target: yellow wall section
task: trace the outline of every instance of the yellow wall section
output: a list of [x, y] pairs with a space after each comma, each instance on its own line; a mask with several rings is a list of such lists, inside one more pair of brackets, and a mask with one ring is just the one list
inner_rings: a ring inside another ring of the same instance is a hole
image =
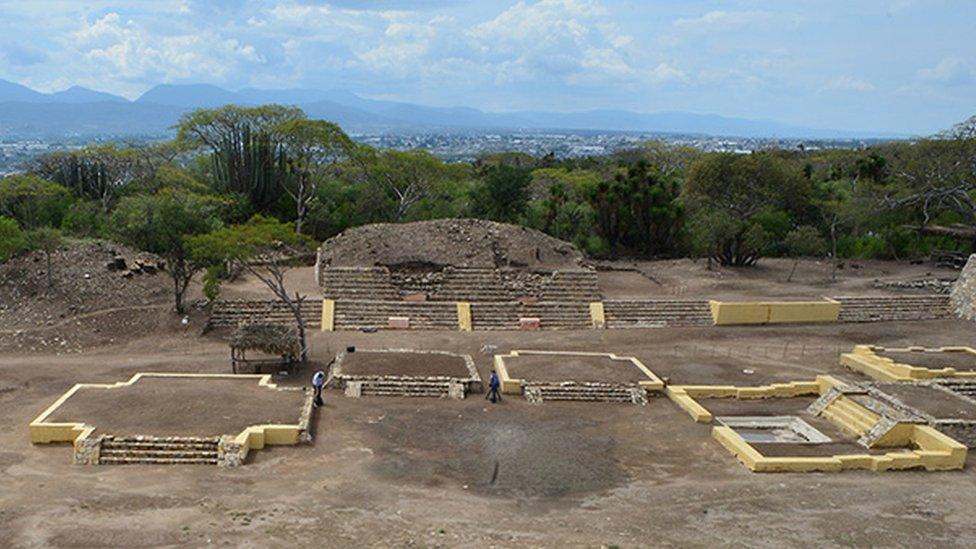
[[819, 301], [771, 302], [725, 302], [713, 301], [709, 302], [713, 320], [716, 325], [737, 325], [783, 323], [836, 322], [839, 316], [841, 303], [830, 299]]
[[456, 305], [457, 309], [457, 313], [459, 330], [468, 332], [472, 331], [472, 320], [471, 307], [470, 303], [464, 302], [458, 302]]
[[[932, 369], [896, 362], [889, 358], [877, 355], [876, 351], [884, 351], [886, 348], [867, 345], [856, 345], [851, 353], [844, 353], [840, 359], [842, 365], [880, 381], [890, 382], [911, 381], [939, 378], [965, 378], [976, 379], [976, 371], [958, 371], [950, 367], [938, 369]], [[886, 349], [895, 352], [903, 352], [912, 351], [938, 353], [943, 352], [964, 352], [976, 355], [976, 350], [966, 347], [947, 347], [932, 349], [927, 349], [919, 347], [909, 347], [896, 349]]]
[[330, 299], [323, 299], [321, 326], [321, 331], [334, 331], [335, 301]]
[[604, 329], [606, 324], [605, 321], [605, 315], [604, 304], [601, 302], [590, 302], [589, 307], [592, 325], [593, 329]]

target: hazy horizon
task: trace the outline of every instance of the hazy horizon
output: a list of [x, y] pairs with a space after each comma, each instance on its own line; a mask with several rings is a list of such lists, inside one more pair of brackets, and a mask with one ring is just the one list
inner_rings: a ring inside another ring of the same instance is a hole
[[973, 115], [976, 92], [976, 43], [967, 39], [976, 29], [976, 6], [945, 1], [875, 0], [864, 2], [807, 2], [572, 0], [477, 2], [460, 0], [289, 2], [233, 0], [208, 3], [184, 0], [156, 2], [0, 2], [6, 17], [0, 21], [0, 77], [47, 93], [78, 85], [134, 99], [157, 84], [211, 84], [232, 90], [248, 87], [267, 89], [303, 88], [348, 90], [365, 97], [447, 107], [464, 106], [495, 112], [530, 110], [569, 112], [596, 109], [627, 110], [650, 113], [680, 111], [769, 120], [812, 127], [927, 135]]

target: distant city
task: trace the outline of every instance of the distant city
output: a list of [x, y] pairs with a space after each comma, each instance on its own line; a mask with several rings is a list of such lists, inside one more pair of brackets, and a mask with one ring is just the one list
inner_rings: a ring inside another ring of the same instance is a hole
[[[350, 134], [355, 140], [376, 147], [404, 150], [423, 149], [449, 162], [471, 162], [484, 155], [503, 152], [519, 152], [539, 157], [550, 154], [558, 158], [579, 158], [604, 155], [636, 147], [647, 141], [658, 140], [676, 145], [689, 146], [708, 151], [747, 153], [752, 151], [774, 148], [815, 150], [819, 149], [862, 148], [878, 141], [869, 139], [833, 139], [827, 140], [776, 138], [744, 138], [655, 133], [572, 131], [515, 131], [503, 132], [496, 129], [482, 132], [367, 132]], [[148, 137], [122, 137], [45, 139], [7, 138], [0, 140], [0, 176], [21, 171], [30, 160], [48, 152], [78, 149], [90, 144], [111, 142], [135, 144], [162, 140], [170, 136]]]

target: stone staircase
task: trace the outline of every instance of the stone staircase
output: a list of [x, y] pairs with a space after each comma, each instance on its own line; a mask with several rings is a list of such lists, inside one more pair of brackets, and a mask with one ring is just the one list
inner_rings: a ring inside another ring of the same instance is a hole
[[[249, 322], [266, 322], [288, 324], [294, 324], [294, 317], [284, 302], [277, 300], [217, 300], [212, 307], [209, 322], [211, 327], [235, 327], [242, 323]], [[302, 314], [308, 328], [313, 328], [317, 329], [321, 326], [322, 300], [317, 297], [309, 297], [302, 303]]]
[[365, 328], [386, 328], [390, 316], [409, 317], [409, 329], [458, 330], [457, 308], [455, 303], [441, 302], [370, 301], [336, 301], [334, 321], [334, 330], [359, 330]]
[[472, 325], [474, 330], [514, 330], [519, 329], [519, 319], [526, 317], [540, 318], [540, 329], [590, 329], [592, 325], [588, 303], [578, 302], [541, 302], [529, 304], [524, 304], [517, 302], [481, 302], [471, 304], [472, 316]]
[[202, 437], [168, 437], [164, 438], [144, 437], [123, 437], [105, 436], [100, 443], [98, 464], [199, 464], [216, 465], [218, 461], [218, 439]]
[[595, 271], [583, 270], [576, 270], [572, 271], [556, 271], [549, 280], [544, 283], [540, 292], [540, 301], [555, 302], [593, 302], [602, 300], [602, 296], [599, 288], [597, 275]]
[[518, 297], [504, 284], [500, 273], [497, 269], [477, 268], [449, 268], [444, 270], [444, 280], [440, 287], [429, 299], [437, 301], [466, 302], [513, 301]]
[[645, 405], [647, 401], [646, 393], [641, 387], [601, 384], [582, 384], [570, 382], [562, 383], [532, 383], [524, 385], [524, 394], [530, 402], [539, 403], [547, 401], [579, 401], [602, 402], [619, 402]]
[[851, 434], [860, 437], [867, 434], [882, 417], [865, 409], [846, 396], [838, 395], [822, 409], [821, 415]]
[[948, 295], [919, 295], [914, 296], [854, 297], [837, 297], [833, 298], [841, 303], [839, 322], [911, 321], [934, 320], [953, 318]]
[[331, 267], [322, 270], [319, 275], [319, 282], [325, 297], [331, 299], [341, 299], [354, 300], [358, 299], [377, 300], [400, 300], [400, 294], [396, 287], [392, 284], [389, 271], [385, 268], [380, 267], [370, 268], [350, 268]]
[[604, 304], [605, 318], [607, 328], [669, 327], [674, 326], [684, 327], [707, 326], [712, 326], [713, 322], [709, 302], [702, 300], [606, 300]]
[[976, 379], [951, 379], [947, 378], [937, 380], [937, 385], [954, 393], [972, 399], [976, 399]]
[[[373, 396], [448, 398], [452, 396], [451, 382], [447, 381], [416, 379], [403, 379], [397, 380], [383, 379], [363, 380], [347, 381], [345, 388], [345, 394], [350, 397]], [[462, 399], [464, 394], [463, 388], [460, 393]]]

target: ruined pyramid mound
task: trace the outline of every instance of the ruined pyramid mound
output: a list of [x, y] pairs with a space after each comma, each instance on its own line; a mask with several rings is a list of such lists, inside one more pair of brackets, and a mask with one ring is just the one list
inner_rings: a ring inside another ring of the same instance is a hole
[[475, 219], [443, 219], [437, 220], [396, 224], [389, 223], [366, 225], [348, 230], [324, 242], [319, 251], [319, 267], [364, 267], [385, 266], [392, 270], [405, 269], [425, 269], [437, 270], [448, 266], [471, 268], [521, 268], [533, 270], [579, 269], [585, 256], [573, 245], [533, 229], [515, 225]]

